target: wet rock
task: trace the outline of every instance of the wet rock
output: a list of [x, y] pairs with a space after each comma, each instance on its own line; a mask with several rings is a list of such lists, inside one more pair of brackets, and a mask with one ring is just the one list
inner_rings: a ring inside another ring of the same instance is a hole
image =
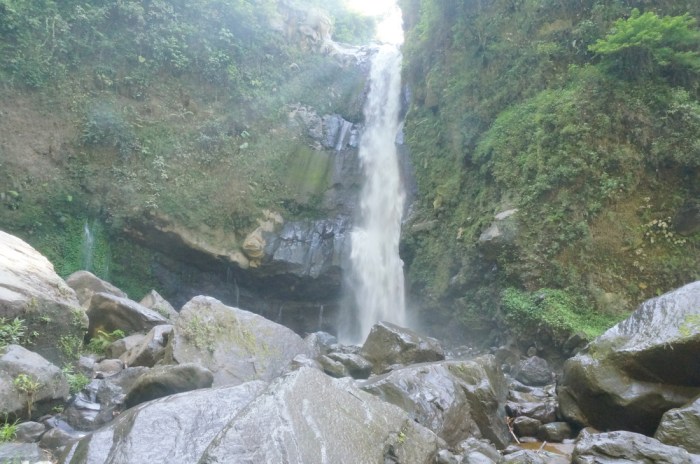
[[543, 402], [525, 403], [515, 403], [509, 400], [506, 404], [506, 412], [511, 417], [526, 416], [538, 420], [543, 423], [548, 423], [556, 421], [557, 415], [557, 404], [555, 400], [551, 399]]
[[190, 363], [173, 366], [159, 366], [140, 376], [131, 389], [127, 392], [124, 400], [125, 406], [129, 408], [141, 403], [166, 396], [198, 389], [211, 387], [213, 382], [213, 374], [207, 369], [195, 364]]
[[448, 450], [443, 449], [438, 452], [436, 462], [438, 464], [459, 464], [463, 461]]
[[478, 240], [479, 250], [489, 259], [494, 259], [504, 250], [514, 245], [516, 239], [518, 234], [517, 209], [512, 209], [498, 213], [494, 216], [494, 220], [488, 228], [482, 232]]
[[30, 344], [25, 345], [49, 361], [58, 365], [72, 361], [71, 357], [56, 347], [57, 340], [82, 340], [87, 322], [87, 318], [73, 290], [55, 273], [52, 265], [47, 259], [21, 239], [0, 231], [0, 317], [10, 322], [16, 318], [24, 321], [26, 334], [42, 334], [38, 337], [29, 336]]
[[333, 345], [337, 344], [337, 338], [327, 332], [319, 331], [308, 335], [303, 339], [309, 348], [310, 352], [313, 356], [326, 355], [331, 351]]
[[462, 454], [466, 457], [473, 453], [477, 453], [485, 456], [495, 462], [499, 462], [501, 455], [491, 442], [487, 440], [470, 437], [459, 444], [457, 448], [462, 451]]
[[250, 312], [227, 306], [214, 298], [199, 296], [194, 298], [183, 307], [174, 325], [173, 335], [168, 346], [165, 362], [182, 363], [195, 363], [212, 371], [214, 375], [214, 386], [234, 385], [257, 379], [268, 381], [280, 375], [289, 365], [294, 357], [300, 354], [308, 355], [308, 348], [302, 339], [289, 329]]
[[366, 379], [370, 376], [372, 369], [372, 364], [359, 354], [338, 352], [328, 353], [328, 357], [333, 360], [342, 364], [346, 368], [349, 375], [356, 379]]
[[700, 436], [700, 397], [698, 397], [693, 402], [682, 407], [669, 410], [663, 416], [654, 436], [658, 440], [665, 444], [685, 448], [689, 453], [700, 454], [700, 442], [698, 439]]
[[517, 436], [522, 437], [536, 437], [540, 427], [542, 426], [542, 422], [536, 419], [531, 418], [526, 416], [517, 416], [513, 421], [513, 428]]
[[487, 456], [479, 452], [471, 452], [465, 455], [464, 455], [461, 461], [457, 461], [463, 464], [494, 464], [499, 461], [495, 461]]
[[304, 367], [314, 368], [319, 370], [323, 370], [323, 368], [319, 362], [315, 360], [308, 357], [308, 356], [301, 354], [303, 355], [298, 355], [294, 357], [290, 366], [292, 370], [295, 370]]
[[136, 333], [115, 341], [108, 346], [105, 351], [105, 355], [109, 358], [115, 359], [120, 357], [122, 355], [127, 351], [133, 348], [141, 343], [145, 337], [145, 335], [140, 333]]
[[374, 365], [374, 373], [380, 373], [390, 366], [395, 365], [406, 365], [424, 362], [439, 361], [445, 359], [443, 348], [437, 340], [429, 337], [424, 337], [411, 330], [397, 326], [391, 323], [382, 321], [373, 326], [361, 350], [362, 356]]
[[10, 464], [27, 462], [34, 463], [52, 462], [50, 454], [40, 448], [38, 444], [34, 443], [0, 443], [0, 463], [6, 463]]
[[168, 324], [168, 320], [158, 313], [131, 300], [104, 293], [97, 293], [91, 297], [87, 313], [89, 320], [88, 336], [93, 337], [98, 336], [98, 330], [109, 333], [115, 330], [121, 330], [127, 334], [138, 332], [146, 332], [158, 325]]
[[553, 422], [541, 425], [536, 435], [540, 440], [548, 442], [560, 443], [572, 437], [572, 430], [570, 425], [565, 422]]
[[570, 460], [566, 457], [562, 455], [550, 452], [544, 451], [521, 450], [507, 455], [498, 464], [570, 464]]
[[565, 363], [562, 381], [558, 391], [562, 414], [567, 420], [580, 426], [591, 425], [600, 429], [622, 429], [653, 435], [664, 412], [687, 403], [700, 393], [700, 323], [700, 282], [696, 282], [643, 303], [628, 319], [618, 324], [590, 343], [585, 350]]
[[314, 369], [303, 368], [274, 381], [265, 393], [257, 398], [239, 413], [215, 438], [199, 462], [203, 464], [222, 462], [331, 462], [335, 463], [352, 462], [380, 463], [384, 462], [433, 463], [441, 442], [432, 432], [417, 424], [402, 410], [354, 387], [347, 381], [335, 380]]
[[[0, 350], [0, 414], [7, 414], [11, 417], [19, 417], [27, 419], [38, 417], [50, 411], [52, 407], [64, 402], [68, 398], [69, 390], [66, 378], [60, 369], [38, 354], [27, 350], [19, 345], [8, 345], [4, 351]], [[15, 383], [20, 379], [26, 379], [24, 390]]]
[[122, 360], [116, 359], [106, 359], [101, 361], [94, 364], [93, 369], [96, 377], [101, 378], [108, 377], [112, 375], [116, 374], [124, 369], [125, 366]]
[[511, 439], [506, 425], [502, 407], [506, 393], [505, 381], [493, 357], [486, 356], [470, 361], [448, 361], [437, 363], [415, 365], [393, 371], [387, 374], [375, 377], [360, 384], [362, 389], [402, 408], [417, 422], [431, 430], [446, 441], [448, 445], [453, 446], [472, 436], [487, 438], [500, 447], [504, 447]]
[[117, 416], [113, 422], [70, 446], [61, 456], [60, 463], [85, 464], [96, 462], [143, 463], [148, 462], [197, 463], [202, 453], [218, 432], [238, 414], [242, 408], [263, 391], [266, 383], [258, 381], [232, 387], [198, 390], [165, 397], [139, 405]]
[[80, 437], [59, 428], [52, 428], [44, 433], [39, 443], [39, 445], [42, 449], [54, 452], [62, 448]]
[[655, 439], [636, 433], [624, 431], [613, 432], [590, 435], [579, 440], [575, 447], [573, 455], [573, 464], [609, 463], [611, 464], [642, 463], [667, 464], [690, 464], [697, 462], [685, 449], [666, 445]]
[[329, 357], [325, 355], [321, 355], [321, 356], [317, 358], [320, 365], [325, 373], [331, 376], [336, 378], [349, 377], [350, 374], [347, 368], [344, 364]]
[[554, 375], [547, 361], [537, 356], [532, 356], [519, 362], [516, 367], [514, 373], [515, 379], [526, 385], [533, 386], [543, 386], [552, 383]]
[[29, 421], [23, 422], [17, 425], [15, 440], [19, 442], [30, 443], [38, 442], [42, 434], [46, 431], [46, 427], [42, 424], [38, 422]]
[[152, 289], [149, 293], [144, 296], [140, 302], [141, 305], [153, 310], [157, 312], [171, 321], [173, 321], [178, 315], [178, 313], [170, 303], [162, 297], [159, 293]]
[[105, 293], [122, 298], [128, 298], [127, 294], [110, 283], [103, 280], [88, 271], [82, 270], [69, 275], [65, 283], [74, 290], [81, 305], [85, 306], [93, 295], [97, 293]]
[[173, 329], [173, 325], [159, 325], [150, 330], [148, 334], [142, 339], [138, 345], [134, 346], [120, 356], [120, 358], [127, 366], [138, 366], [153, 367], [164, 358], [167, 344], [172, 335]]

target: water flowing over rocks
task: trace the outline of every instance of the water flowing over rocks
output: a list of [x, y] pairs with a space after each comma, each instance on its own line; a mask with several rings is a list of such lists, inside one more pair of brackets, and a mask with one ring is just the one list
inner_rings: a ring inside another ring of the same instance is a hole
[[166, 361], [176, 363], [196, 363], [212, 371], [214, 375], [214, 386], [235, 385], [258, 379], [269, 381], [282, 373], [296, 355], [307, 353], [308, 349], [303, 340], [291, 330], [251, 312], [227, 306], [213, 298], [201, 296], [193, 299], [182, 308], [175, 324], [172, 338], [168, 346]]
[[[27, 338], [22, 344], [31, 343], [31, 349], [53, 363], [61, 365], [69, 360], [65, 353], [56, 348], [56, 341], [62, 337], [74, 339], [82, 339], [84, 329], [87, 325], [87, 318], [73, 290], [54, 272], [53, 265], [43, 256], [21, 239], [0, 231], [0, 318], [10, 321], [16, 318], [23, 320], [26, 325], [25, 334]], [[33, 337], [34, 333], [42, 334], [42, 337]]]
[[644, 303], [627, 319], [610, 329], [592, 343], [580, 354], [566, 361], [559, 392], [562, 414], [568, 421], [582, 426], [591, 425], [600, 429], [622, 429], [652, 435], [656, 429], [662, 416], [667, 410], [685, 405], [700, 393], [700, 282], [695, 282]]

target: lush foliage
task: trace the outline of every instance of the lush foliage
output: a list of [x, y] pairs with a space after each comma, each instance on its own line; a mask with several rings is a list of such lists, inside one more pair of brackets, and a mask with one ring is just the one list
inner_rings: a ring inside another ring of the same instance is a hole
[[11, 423], [7, 421], [7, 416], [5, 416], [5, 421], [0, 427], [0, 444], [13, 441], [16, 435], [17, 429], [18, 419]]
[[607, 67], [613, 69], [625, 77], [644, 77], [658, 73], [660, 67], [677, 81], [678, 77], [673, 74], [684, 74], [690, 70], [696, 77], [700, 70], [700, 31], [696, 29], [696, 20], [687, 13], [681, 16], [669, 16], [659, 17], [656, 13], [649, 11], [642, 14], [635, 8], [628, 19], [621, 19], [615, 22], [612, 32], [589, 47], [590, 50], [603, 56]]
[[[697, 235], [681, 237], [673, 230], [673, 218], [685, 202], [698, 197], [700, 151], [697, 52], [700, 47], [695, 19], [700, 13], [697, 2], [658, 2], [653, 12], [638, 12], [639, 2], [574, 2], [444, 1], [405, 0], [401, 2], [408, 30], [405, 51], [406, 74], [414, 101], [406, 121], [407, 140], [416, 171], [420, 200], [403, 237], [402, 250], [411, 287], [438, 326], [457, 319], [476, 336], [484, 335], [506, 314], [493, 309], [516, 299], [533, 314], [539, 308], [523, 303], [540, 290], [565, 292], [575, 304], [603, 314], [622, 315], [640, 301], [700, 277], [700, 246]], [[515, 208], [512, 242], [495, 250], [480, 245], [479, 237], [494, 221], [494, 214]], [[551, 306], [567, 321], [566, 305]], [[505, 326], [517, 331], [517, 318], [511, 317]], [[654, 243], [645, 235], [653, 229]]]
[[0, 317], [0, 350], [10, 344], [20, 344], [24, 341], [27, 334], [27, 328], [23, 319], [15, 318], [10, 321]]
[[125, 333], [121, 330], [118, 329], [111, 332], [106, 332], [102, 330], [97, 330], [97, 335], [93, 337], [85, 347], [89, 352], [97, 354], [104, 355], [106, 350], [109, 345], [125, 336]]

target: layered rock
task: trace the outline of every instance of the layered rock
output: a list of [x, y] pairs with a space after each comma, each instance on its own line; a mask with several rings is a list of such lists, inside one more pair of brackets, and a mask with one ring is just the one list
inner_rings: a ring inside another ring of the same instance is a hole
[[380, 373], [393, 365], [405, 365], [424, 362], [438, 361], [445, 359], [444, 350], [436, 339], [424, 337], [409, 329], [400, 327], [388, 322], [382, 321], [373, 326], [361, 350], [361, 354], [374, 365], [374, 373]]
[[96, 337], [100, 331], [108, 333], [119, 329], [128, 335], [137, 332], [146, 332], [158, 325], [168, 324], [168, 319], [157, 312], [126, 298], [121, 298], [105, 293], [97, 293], [91, 297], [87, 314], [89, 318], [89, 324], [88, 333], [90, 337]]
[[67, 277], [66, 284], [75, 291], [80, 304], [84, 306], [88, 304], [93, 294], [100, 293], [104, 293], [126, 299], [128, 295], [110, 283], [103, 280], [88, 271], [82, 270], [74, 273]]
[[24, 337], [21, 342], [51, 362], [61, 365], [71, 360], [69, 354], [57, 348], [57, 341], [62, 339], [68, 341], [81, 341], [87, 324], [87, 318], [73, 290], [54, 272], [53, 265], [43, 256], [21, 239], [0, 231], [0, 317], [8, 322], [16, 318], [24, 322]]
[[571, 422], [581, 425], [591, 425], [600, 429], [622, 429], [652, 435], [665, 411], [687, 403], [700, 393], [700, 327], [700, 282], [695, 282], [644, 303], [627, 319], [610, 329], [592, 343], [580, 354], [565, 363], [561, 385], [558, 391], [562, 414]]
[[700, 436], [700, 396], [692, 402], [680, 408], [671, 409], [664, 414], [656, 431], [653, 437], [665, 444], [682, 447], [691, 453], [700, 454], [700, 443], [697, 441]]
[[700, 456], [692, 456], [685, 449], [666, 445], [652, 438], [639, 434], [623, 431], [587, 435], [578, 441], [574, 450], [573, 459], [573, 464], [614, 463], [633, 463], [678, 464], [694, 464], [700, 461]]

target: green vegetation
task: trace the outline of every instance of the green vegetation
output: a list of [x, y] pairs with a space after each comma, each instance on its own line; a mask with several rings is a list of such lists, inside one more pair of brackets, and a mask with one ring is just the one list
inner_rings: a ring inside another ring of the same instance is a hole
[[182, 326], [183, 335], [193, 343], [195, 347], [206, 350], [211, 353], [213, 353], [217, 342], [217, 337], [220, 333], [222, 329], [218, 327], [201, 317], [195, 314], [188, 318]]
[[66, 378], [69, 386], [69, 392], [73, 395], [79, 392], [84, 388], [90, 383], [91, 379], [81, 372], [76, 373], [73, 366], [68, 365], [61, 369]]
[[16, 435], [17, 427], [19, 420], [15, 420], [14, 422], [10, 423], [8, 420], [8, 416], [9, 415], [5, 414], [4, 421], [0, 427], [0, 444], [13, 441]]
[[[411, 291], [420, 298], [425, 317], [439, 327], [456, 320], [464, 323], [459, 331], [482, 337], [503, 321], [512, 334], [523, 328], [520, 323], [552, 325], [553, 332], [578, 330], [593, 334], [644, 300], [700, 277], [700, 238], [698, 234], [682, 236], [674, 229], [674, 218], [684, 203], [700, 195], [700, 113], [698, 3], [657, 1], [653, 10], [639, 12], [641, 2], [508, 2], [402, 0], [407, 33], [405, 48], [405, 77], [414, 94], [405, 129], [420, 192], [418, 204], [401, 244]], [[487, 250], [477, 239], [493, 223], [495, 213], [517, 208], [512, 224], [513, 236], [511, 242]], [[571, 308], [586, 308], [585, 315], [607, 315], [590, 328], [578, 320]], [[533, 304], [532, 295], [548, 295], [546, 304]], [[559, 293], [564, 292], [571, 305], [562, 303]], [[541, 312], [541, 317], [523, 317]]]
[[27, 417], [31, 419], [36, 394], [43, 386], [39, 380], [23, 373], [17, 375], [13, 380], [13, 384], [16, 390], [26, 395], [27, 411]]
[[27, 328], [24, 320], [15, 317], [12, 321], [8, 321], [4, 318], [0, 318], [0, 350], [11, 344], [21, 344], [25, 339], [27, 331]]
[[98, 330], [96, 336], [92, 337], [85, 348], [91, 353], [104, 355], [108, 346], [114, 342], [125, 337], [124, 331], [117, 329], [111, 332], [106, 332], [102, 330]]

